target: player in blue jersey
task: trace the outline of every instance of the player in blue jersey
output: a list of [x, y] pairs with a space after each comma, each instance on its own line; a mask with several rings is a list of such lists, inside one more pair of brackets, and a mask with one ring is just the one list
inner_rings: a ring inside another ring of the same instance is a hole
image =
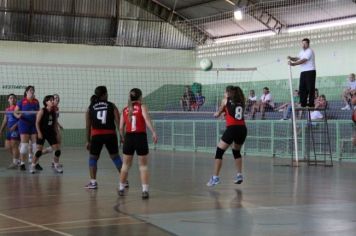
[[18, 167], [19, 163], [19, 145], [20, 137], [18, 129], [18, 120], [19, 119], [14, 116], [14, 112], [16, 105], [17, 98], [15, 94], [9, 94], [8, 97], [9, 107], [6, 108], [6, 112], [1, 126], [0, 129], [0, 135], [5, 128], [6, 126], [7, 131], [6, 135], [5, 148], [9, 150], [11, 154], [13, 159], [11, 164], [10, 164], [8, 168], [11, 169], [15, 169]]
[[[18, 126], [21, 141], [20, 146], [20, 156], [21, 158], [20, 169], [24, 171], [26, 170], [25, 162], [27, 158], [26, 158], [29, 151], [29, 145], [30, 139], [32, 144], [32, 150], [35, 151], [36, 149], [36, 141], [37, 137], [36, 124], [35, 126], [36, 120], [36, 112], [39, 111], [40, 107], [38, 100], [35, 97], [35, 87], [30, 85], [26, 87], [24, 94], [24, 98], [18, 102], [16, 106], [14, 115], [19, 119]], [[38, 170], [42, 170], [42, 168], [38, 163], [35, 168]]]

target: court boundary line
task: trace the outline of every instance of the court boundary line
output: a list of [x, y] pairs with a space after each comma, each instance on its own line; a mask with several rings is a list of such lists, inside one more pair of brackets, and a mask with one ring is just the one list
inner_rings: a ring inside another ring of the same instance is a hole
[[[107, 220], [109, 221], [119, 219], [123, 219], [127, 218], [130, 219], [130, 217], [128, 216], [123, 216], [119, 217], [104, 218], [92, 219], [86, 219], [69, 221], [65, 221], [52, 223], [46, 223], [41, 225], [44, 226], [50, 226], [59, 225], [63, 224], [63, 225], [79, 223], [94, 222], [98, 221], [98, 222]], [[0, 233], [3, 231], [8, 231], [14, 229], [29, 228], [34, 226], [27, 226], [12, 227], [4, 228], [0, 228]]]
[[29, 221], [19, 219], [19, 218], [14, 217], [1, 213], [0, 212], [0, 216], [4, 217], [5, 218], [19, 222], [25, 224], [38, 228], [43, 229], [43, 230], [52, 232], [60, 235], [67, 236], [72, 236], [74, 235], [63, 232], [52, 229], [45, 226], [29, 222]]
[[[97, 227], [115, 226], [131, 225], [142, 224], [148, 224], [145, 222], [138, 221], [136, 222], [128, 223], [110, 224], [97, 225], [87, 226], [77, 226], [71, 227], [67, 226], [59, 227], [61, 229], [65, 229], [69, 230], [74, 229], [87, 229]], [[39, 230], [32, 229], [30, 228], [34, 226], [25, 226], [31, 230], [20, 231], [16, 231], [16, 228], [14, 228], [14, 231], [8, 230], [6, 230], [11, 232], [7, 232], [9, 233], [14, 233], [29, 232], [38, 232]], [[25, 228], [23, 227], [19, 227], [19, 229]], [[8, 233], [5, 231], [3, 232], [0, 233]], [[70, 234], [69, 234], [71, 236], [75, 236]]]

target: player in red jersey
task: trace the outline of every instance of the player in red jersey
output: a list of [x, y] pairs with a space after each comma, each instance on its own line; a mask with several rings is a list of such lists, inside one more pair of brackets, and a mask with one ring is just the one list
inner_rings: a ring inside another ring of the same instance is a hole
[[352, 119], [354, 123], [354, 133], [352, 141], [353, 145], [356, 146], [356, 93], [355, 91], [352, 95], [351, 102], [351, 104], [353, 107]]
[[226, 125], [226, 129], [219, 143], [218, 142], [215, 158], [214, 175], [212, 176], [207, 184], [208, 187], [216, 185], [220, 183], [219, 175], [222, 165], [222, 158], [224, 153], [232, 143], [232, 151], [235, 161], [237, 171], [237, 175], [234, 179], [234, 184], [240, 184], [243, 182], [242, 169], [242, 158], [240, 151], [243, 144], [246, 138], [247, 134], [247, 130], [244, 119], [245, 101], [245, 97], [240, 87], [234, 87], [228, 86], [225, 93], [225, 97], [222, 101], [220, 106], [218, 110], [214, 115], [217, 119], [223, 113], [225, 113]]
[[120, 134], [123, 145], [123, 165], [121, 170], [119, 191], [119, 195], [123, 196], [129, 168], [131, 167], [134, 153], [136, 152], [139, 158], [139, 168], [141, 177], [142, 189], [142, 198], [145, 199], [149, 198], [148, 187], [148, 179], [149, 177], [147, 165], [148, 160], [147, 156], [149, 152], [146, 130], [146, 125], [152, 133], [153, 142], [157, 144], [157, 136], [148, 113], [148, 110], [146, 106], [142, 104], [142, 94], [141, 90], [137, 88], [133, 88], [130, 92], [129, 97], [128, 106], [123, 109], [120, 121]]

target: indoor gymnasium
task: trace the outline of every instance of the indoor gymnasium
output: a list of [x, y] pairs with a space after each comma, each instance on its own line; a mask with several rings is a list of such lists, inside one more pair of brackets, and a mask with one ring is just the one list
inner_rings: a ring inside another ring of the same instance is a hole
[[94, 235], [137, 235], [160, 236], [166, 235], [207, 236], [228, 235], [251, 236], [349, 236], [356, 235], [356, 0], [0, 0], [0, 235]]

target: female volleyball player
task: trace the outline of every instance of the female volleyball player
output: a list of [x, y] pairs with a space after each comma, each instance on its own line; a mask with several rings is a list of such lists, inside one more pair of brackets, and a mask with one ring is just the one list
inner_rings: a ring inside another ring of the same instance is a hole
[[226, 125], [226, 129], [219, 143], [218, 142], [215, 158], [214, 175], [212, 176], [206, 186], [212, 186], [216, 185], [220, 183], [219, 175], [222, 165], [222, 158], [224, 153], [232, 143], [232, 151], [235, 161], [236, 168], [237, 170], [237, 174], [234, 180], [234, 184], [240, 184], [243, 182], [242, 169], [242, 162], [240, 150], [246, 138], [247, 134], [247, 130], [244, 119], [245, 102], [245, 98], [243, 92], [240, 87], [234, 87], [228, 86], [225, 91], [226, 96], [223, 100], [218, 110], [214, 115], [217, 119], [221, 114], [225, 112]]
[[353, 107], [352, 119], [354, 123], [354, 132], [352, 142], [355, 147], [356, 145], [356, 93], [355, 91], [352, 95], [351, 100], [351, 104]]
[[120, 177], [120, 170], [122, 166], [122, 161], [119, 155], [118, 140], [116, 132], [116, 126], [118, 126], [120, 121], [120, 115], [116, 106], [107, 100], [108, 96], [107, 88], [104, 86], [98, 86], [95, 90], [95, 96], [92, 96], [90, 105], [86, 113], [87, 146], [90, 153], [89, 162], [90, 182], [84, 187], [90, 189], [97, 189], [98, 185], [96, 180], [97, 168], [97, 164], [103, 145], [105, 145], [109, 153], [111, 158], [117, 169]]
[[[146, 106], [142, 104], [142, 94], [141, 90], [137, 88], [133, 88], [130, 92], [129, 97], [128, 106], [123, 109], [120, 121], [120, 135], [123, 142], [123, 164], [120, 177], [119, 193], [120, 197], [124, 195], [125, 184], [128, 176], [128, 171], [132, 164], [133, 156], [136, 150], [139, 160], [139, 165], [142, 187], [142, 199], [149, 199], [149, 189], [148, 180], [149, 176], [147, 164], [148, 160], [147, 156], [149, 152], [146, 130], [146, 125], [152, 133], [153, 142], [157, 144], [157, 136], [148, 113], [148, 110]], [[124, 129], [126, 132], [124, 135]]]
[[55, 109], [54, 100], [54, 95], [47, 95], [43, 100], [44, 107], [37, 114], [36, 120], [37, 138], [37, 148], [30, 167], [30, 173], [35, 174], [36, 170], [35, 166], [38, 165], [39, 159], [42, 155], [43, 146], [46, 140], [50, 145], [53, 148], [55, 157], [54, 160], [54, 168], [57, 173], [63, 173], [63, 169], [59, 163], [59, 160], [61, 153], [60, 147], [57, 138], [57, 117]]
[[14, 112], [16, 105], [17, 99], [16, 95], [12, 94], [9, 94], [8, 97], [9, 107], [6, 108], [6, 113], [3, 120], [0, 130], [0, 136], [2, 132], [7, 126], [6, 140], [5, 143], [5, 148], [9, 150], [11, 154], [13, 159], [11, 164], [9, 165], [8, 169], [13, 169], [17, 168], [20, 163], [19, 158], [19, 147], [20, 135], [18, 129], [18, 120], [19, 119], [14, 116]]
[[[63, 130], [63, 129], [62, 125], [58, 122], [59, 114], [59, 107], [60, 98], [58, 94], [53, 94], [54, 100], [54, 106], [53, 108], [56, 114], [57, 128], [57, 141], [59, 146], [61, 146], [61, 138], [62, 140], [61, 134], [61, 130]], [[42, 155], [43, 155], [54, 152], [53, 151], [53, 148], [50, 146], [44, 149], [43, 148]], [[55, 163], [53, 160], [51, 167], [53, 168], [55, 167], [54, 163]], [[53, 159], [57, 158], [54, 155]]]
[[[20, 169], [24, 171], [26, 170], [25, 162], [27, 158], [26, 157], [29, 152], [29, 145], [30, 139], [32, 144], [32, 151], [36, 150], [36, 140], [37, 136], [36, 125], [36, 113], [40, 108], [38, 100], [35, 97], [35, 89], [32, 85], [26, 87], [24, 94], [24, 98], [16, 104], [14, 115], [19, 119], [18, 126], [21, 141], [20, 146], [20, 156], [21, 158]], [[38, 170], [42, 170], [42, 168], [38, 163], [35, 168]]]

